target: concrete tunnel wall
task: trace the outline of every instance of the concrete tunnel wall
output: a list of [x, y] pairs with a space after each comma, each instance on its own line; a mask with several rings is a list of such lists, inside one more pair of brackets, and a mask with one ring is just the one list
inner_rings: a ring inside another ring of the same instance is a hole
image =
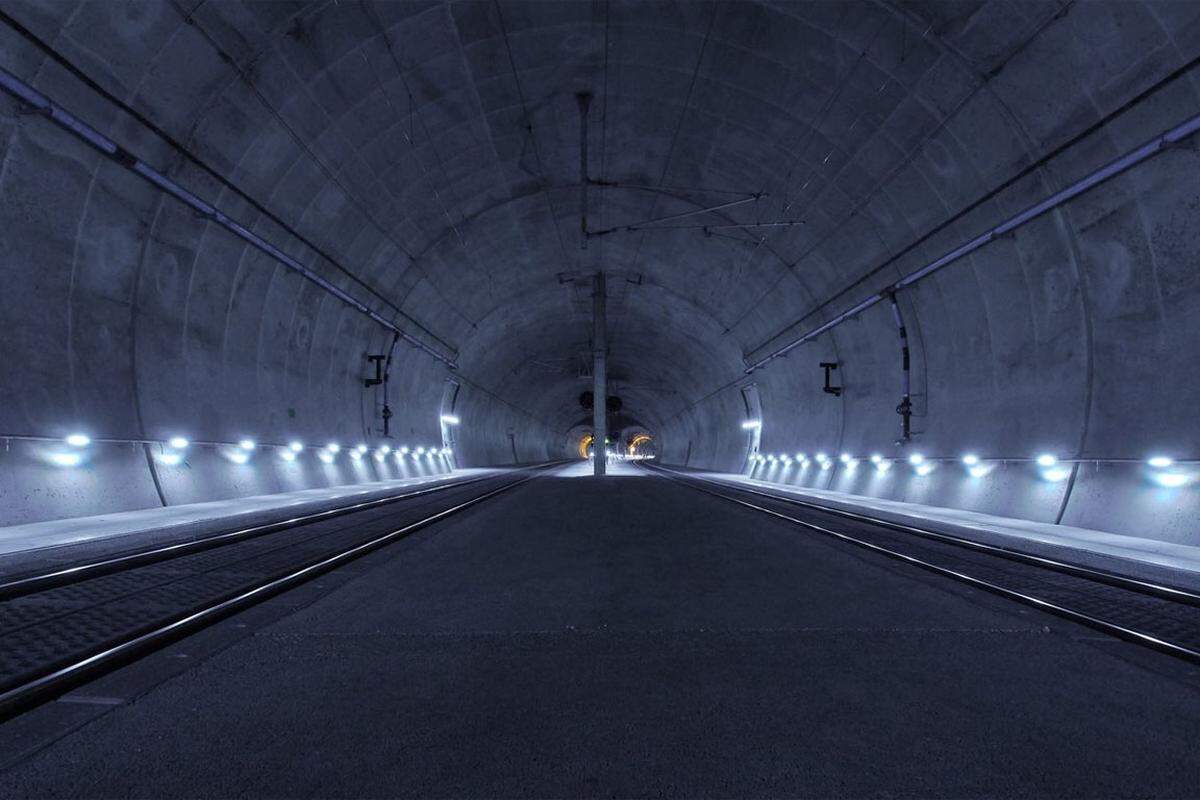
[[[459, 381], [454, 464], [478, 466], [558, 457], [589, 379], [589, 274], [609, 270], [610, 381], [628, 411], [654, 432], [664, 462], [741, 472], [751, 448], [742, 389], [752, 383], [763, 423], [759, 451], [1026, 458], [1042, 451], [1084, 460], [1065, 481], [1048, 481], [1028, 463], [1006, 462], [980, 481], [948, 461], [924, 477], [907, 470], [772, 474], [784, 481], [1196, 543], [1197, 486], [1163, 488], [1148, 479], [1145, 456], [1198, 457], [1200, 381], [1196, 379], [1200, 162], [1191, 138], [899, 293], [913, 351], [914, 442], [897, 449], [900, 343], [887, 305], [879, 305], [746, 377], [745, 365], [1199, 110], [1200, 9], [1188, 2], [1097, 2], [1073, 6], [915, 3], [626, 5], [451, 2], [447, 4], [167, 4], [15, 3], [0, 18], [1, 65], [458, 365], [454, 372], [404, 341], [395, 346], [391, 385], [396, 444], [442, 444], [438, 420], [446, 378]], [[0, 102], [1, 313], [14, 355], [0, 367], [0, 433], [60, 437], [76, 429], [114, 438], [379, 442], [378, 391], [363, 389], [367, 353], [387, 352], [391, 333], [6, 96]], [[0, 485], [10, 522], [368, 479], [352, 462], [287, 464], [255, 454], [255, 471], [227, 462], [219, 448], [192, 448], [185, 471], [127, 444], [92, 448], [88, 470], [61, 470], [38, 459], [50, 444], [12, 440], [0, 457]], [[579, 247], [579, 91], [593, 92], [589, 165], [592, 230], [691, 211], [729, 199], [674, 186], [767, 193], [758, 203], [680, 220], [708, 224], [804, 219], [795, 228], [613, 232]], [[819, 361], [838, 361], [842, 397], [823, 394]]]
[[[439, 362], [402, 342], [397, 345], [389, 383], [392, 439], [381, 438], [381, 389], [364, 389], [363, 379], [373, 374], [365, 355], [388, 352], [392, 336], [354, 310], [230, 236], [72, 136], [51, 126], [29, 126], [18, 103], [5, 95], [0, 120], [4, 292], [0, 296], [9, 354], [0, 367], [0, 435], [15, 435], [0, 453], [0, 525], [442, 472], [453, 463], [489, 465], [546, 460], [548, 437], [538, 423], [464, 381], [455, 410], [467, 423], [454, 431], [456, 451], [450, 459], [351, 459], [347, 452], [358, 442], [442, 448], [439, 419], [444, 383], [452, 373]], [[241, 127], [242, 137], [203, 142], [204, 156], [226, 166], [279, 215], [320, 237], [322, 251], [367, 267], [364, 283], [379, 278], [380, 294], [406, 293], [412, 306], [428, 301], [429, 288], [390, 285], [386, 267], [399, 255], [380, 237], [367, 234], [366, 224], [302, 157], [269, 138], [272, 131]], [[320, 264], [327, 278], [350, 292], [361, 287], [300, 239], [188, 164], [162, 140], [17, 38], [6, 38], [3, 68], [22, 75], [138, 155], [175, 163], [174, 174], [300, 260]], [[231, 166], [267, 150], [287, 168], [268, 185]], [[181, 435], [193, 442], [176, 465], [168, 447], [99, 440], [165, 440]], [[177, 109], [180, 86], [169, 81], [141, 97]], [[312, 454], [328, 442], [338, 442], [344, 450], [333, 464], [323, 464]], [[78, 431], [98, 440], [78, 454], [60, 440]], [[189, 107], [179, 125], [202, 126], [208, 109], [202, 104]], [[237, 447], [197, 443], [235, 443], [245, 437], [260, 444], [244, 464]], [[292, 463], [278, 457], [290, 441], [305, 442], [306, 451]], [[63, 469], [52, 460], [63, 453], [82, 456], [80, 469]], [[122, 32], [116, 47], [144, 32]]]

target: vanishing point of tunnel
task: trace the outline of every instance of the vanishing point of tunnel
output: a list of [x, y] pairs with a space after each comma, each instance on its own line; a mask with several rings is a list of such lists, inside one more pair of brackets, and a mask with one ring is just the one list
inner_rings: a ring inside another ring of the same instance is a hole
[[1200, 0], [0, 0], [0, 798], [1200, 797]]

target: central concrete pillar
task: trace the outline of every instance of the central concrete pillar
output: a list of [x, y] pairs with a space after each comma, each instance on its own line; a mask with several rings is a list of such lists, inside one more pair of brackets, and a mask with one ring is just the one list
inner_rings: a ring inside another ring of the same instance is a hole
[[593, 429], [594, 475], [601, 476], [606, 474], [607, 398], [606, 373], [606, 280], [603, 272], [599, 272], [594, 276], [593, 291], [593, 355], [594, 359], [593, 372], [594, 381], [593, 392]]

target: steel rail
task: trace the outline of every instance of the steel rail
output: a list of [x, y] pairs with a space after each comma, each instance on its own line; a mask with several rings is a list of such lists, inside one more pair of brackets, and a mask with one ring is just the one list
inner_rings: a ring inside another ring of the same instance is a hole
[[[854, 545], [966, 583], [989, 592], [1026, 604], [1128, 641], [1150, 647], [1164, 653], [1200, 664], [1200, 651], [1084, 612], [985, 580], [863, 539], [809, 522], [760, 505], [709, 489], [699, 483], [708, 481], [702, 478], [692, 479], [678, 477], [681, 473], [661, 468], [649, 468], [653, 472], [695, 490], [806, 528]], [[871, 518], [864, 518], [872, 523], [887, 525]], [[774, 499], [783, 500], [774, 495], [766, 495]]]
[[405, 537], [410, 534], [528, 482], [541, 475], [538, 470], [526, 476], [386, 533], [357, 544], [340, 552], [294, 568], [287, 573], [193, 611], [154, 624], [152, 628], [65, 665], [57, 667], [20, 685], [0, 693], [0, 720], [7, 719], [75, 686], [268, 598]]
[[156, 563], [322, 520], [373, 508], [448, 489], [462, 487], [501, 476], [492, 474], [466, 480], [443, 482], [417, 490], [337, 507], [307, 514], [177, 543], [144, 549], [7, 580], [0, 582], [0, 601], [5, 601], [72, 582], [100, 576], [151, 563]]
[[1093, 580], [1124, 589], [1175, 602], [1180, 602], [1200, 607], [1200, 592], [1176, 586], [1137, 579], [1126, 575], [1034, 554], [998, 545], [990, 544], [946, 533], [893, 521], [874, 516], [836, 508], [818, 503], [755, 488], [744, 487], [734, 482], [698, 476], [694, 476], [664, 467], [654, 467], [656, 469], [708, 483], [833, 515], [871, 524], [928, 539], [983, 552], [1010, 560]]

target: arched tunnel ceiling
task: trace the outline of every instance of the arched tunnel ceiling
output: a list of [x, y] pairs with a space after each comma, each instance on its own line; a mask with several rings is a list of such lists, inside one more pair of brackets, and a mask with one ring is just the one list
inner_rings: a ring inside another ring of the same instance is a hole
[[[481, 320], [460, 357], [461, 368], [509, 398], [526, 391], [525, 407], [556, 430], [565, 430], [579, 413], [578, 394], [591, 389], [591, 279], [555, 281], [552, 285], [509, 301]], [[737, 361], [741, 353], [714, 320], [686, 300], [646, 281], [611, 276], [608, 286], [611, 333], [608, 366], [609, 391], [619, 397], [649, 425], [661, 423], [663, 413], [673, 411], [706, 389]]]
[[[235, 3], [191, 1], [127, 6], [120, 14], [100, 2], [25, 9], [27, 25], [95, 71], [98, 80], [337, 256], [343, 264], [458, 353], [463, 374], [528, 412], [565, 429], [577, 417], [590, 343], [587, 289], [574, 281], [601, 269], [610, 274], [610, 361], [616, 389], [633, 415], [653, 426], [742, 372], [742, 358], [1004, 179], [1069, 129], [1070, 118], [1031, 134], [987, 82], [1064, 10], [1057, 4], [836, 3], [402, 2]], [[600, 230], [700, 209], [761, 192], [759, 200], [662, 224], [688, 226], [804, 220], [788, 227], [619, 231], [580, 244], [580, 120], [576, 94], [590, 92], [587, 174], [602, 185], [589, 188], [589, 228]], [[971, 147], [987, 129], [988, 148]]]

